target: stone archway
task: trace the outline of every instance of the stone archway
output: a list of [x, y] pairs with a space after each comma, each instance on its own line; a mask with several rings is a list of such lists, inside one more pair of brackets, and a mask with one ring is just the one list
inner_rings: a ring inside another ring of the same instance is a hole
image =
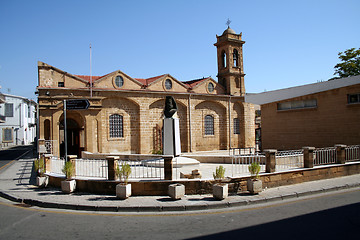
[[[76, 155], [81, 158], [81, 152], [85, 150], [84, 122], [82, 116], [76, 112], [72, 113], [73, 112], [68, 112], [66, 121], [67, 133], [67, 155]], [[65, 141], [64, 137], [65, 133], [64, 126], [64, 116], [62, 115], [59, 122], [59, 135], [60, 153], [60, 157], [65, 157]]]

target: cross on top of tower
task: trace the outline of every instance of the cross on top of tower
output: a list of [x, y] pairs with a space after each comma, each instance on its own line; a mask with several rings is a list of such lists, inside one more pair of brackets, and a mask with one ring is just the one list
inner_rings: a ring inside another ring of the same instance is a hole
[[227, 24], [229, 29], [231, 21], [228, 17], [227, 23], [226, 21], [226, 26]]

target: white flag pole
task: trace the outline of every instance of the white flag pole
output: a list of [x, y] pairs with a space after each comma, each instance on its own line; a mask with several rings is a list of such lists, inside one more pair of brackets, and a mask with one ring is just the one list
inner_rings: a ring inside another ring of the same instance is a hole
[[92, 92], [92, 51], [91, 42], [90, 45], [90, 95], [91, 99], [93, 95]]

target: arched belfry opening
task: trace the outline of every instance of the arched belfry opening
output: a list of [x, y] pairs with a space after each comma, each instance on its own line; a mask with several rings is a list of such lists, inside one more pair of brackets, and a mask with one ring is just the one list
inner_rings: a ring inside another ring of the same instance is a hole
[[237, 49], [234, 49], [233, 52], [233, 65], [234, 67], [238, 67], [238, 53]]
[[226, 68], [227, 67], [226, 60], [226, 52], [224, 51], [222, 51], [221, 56], [221, 60], [222, 68]]

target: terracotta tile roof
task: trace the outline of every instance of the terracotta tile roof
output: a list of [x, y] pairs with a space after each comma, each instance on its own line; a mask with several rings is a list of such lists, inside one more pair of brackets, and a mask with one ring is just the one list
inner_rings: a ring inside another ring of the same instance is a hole
[[210, 78], [208, 76], [207, 78], [195, 79], [196, 80], [185, 81], [182, 83], [190, 87], [191, 88], [192, 88], [204, 81]]
[[163, 75], [153, 77], [145, 79], [137, 78], [134, 79], [138, 81], [140, 82], [144, 85], [147, 86], [153, 82], [166, 75], [167, 74], [163, 74]]
[[[90, 76], [86, 75], [73, 75], [84, 80], [90, 82]], [[92, 81], [95, 81], [107, 75], [108, 75], [107, 73], [106, 75], [100, 76], [92, 76]]]

